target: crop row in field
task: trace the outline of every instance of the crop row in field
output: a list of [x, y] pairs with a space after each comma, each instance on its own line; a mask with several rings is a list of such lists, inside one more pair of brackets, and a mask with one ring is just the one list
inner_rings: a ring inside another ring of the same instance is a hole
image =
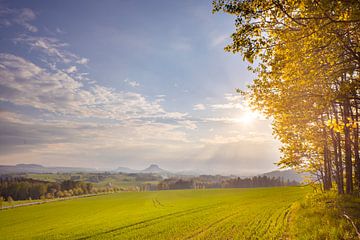
[[281, 188], [247, 189], [185, 190], [146, 192], [131, 192], [51, 203], [6, 210], [0, 212], [0, 228], [1, 236], [5, 239], [279, 239], [285, 236], [291, 205], [296, 201], [300, 199], [308, 192], [308, 188], [298, 187], [279, 187]]

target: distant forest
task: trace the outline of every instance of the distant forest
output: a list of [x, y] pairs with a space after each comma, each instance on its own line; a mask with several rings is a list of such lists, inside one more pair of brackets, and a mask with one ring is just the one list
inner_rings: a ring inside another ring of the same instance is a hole
[[[112, 192], [123, 191], [126, 189], [109, 184], [105, 187], [98, 188], [89, 182], [74, 180], [65, 180], [58, 182], [52, 182], [21, 177], [2, 176], [4, 177], [0, 177], [0, 198], [10, 201], [15, 200], [42, 199], [47, 199], [67, 197], [89, 194], [93, 194], [105, 192]], [[201, 175], [203, 176], [184, 178], [171, 178], [160, 180], [157, 184], [145, 182], [154, 179], [149, 177], [142, 179], [143, 183], [140, 184], [131, 191], [148, 191], [159, 190], [182, 189], [194, 189], [217, 188], [246, 188], [263, 187], [286, 186], [295, 186], [300, 184], [295, 181], [284, 180], [280, 178], [269, 177], [265, 176], [257, 176], [250, 178], [226, 178], [221, 176]]]
[[0, 198], [4, 199], [8, 201], [17, 200], [40, 199], [48, 199], [55, 198], [68, 197], [87, 194], [93, 194], [101, 192], [116, 191], [121, 190], [114, 187], [101, 188], [101, 189], [93, 187], [92, 183], [84, 182], [80, 181], [66, 180], [59, 182], [50, 182], [19, 177], [0, 177]]
[[263, 187], [286, 186], [296, 186], [300, 184], [295, 181], [284, 180], [280, 178], [269, 177], [265, 176], [257, 176], [250, 178], [235, 178], [218, 181], [212, 176], [202, 176], [186, 180], [182, 179], [172, 178], [166, 179], [162, 181], [158, 184], [158, 190], [175, 189], [192, 189], [215, 188], [246, 188]]

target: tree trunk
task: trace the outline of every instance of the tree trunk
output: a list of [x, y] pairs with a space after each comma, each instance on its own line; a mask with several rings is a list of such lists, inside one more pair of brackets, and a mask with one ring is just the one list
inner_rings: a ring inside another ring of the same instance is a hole
[[336, 181], [338, 194], [342, 194], [344, 193], [343, 188], [342, 174], [339, 173], [342, 171], [341, 164], [341, 159], [339, 158], [338, 149], [337, 140], [335, 136], [334, 131], [333, 129], [330, 130], [332, 142], [334, 151], [334, 155], [335, 173], [335, 179]]
[[342, 149], [341, 140], [341, 134], [339, 133], [335, 134], [337, 135], [338, 155], [339, 161], [339, 168], [340, 182], [341, 194], [344, 194], [344, 170]]
[[354, 142], [353, 144], [355, 161], [355, 182], [357, 190], [358, 191], [360, 192], [360, 165], [359, 146], [359, 119], [358, 115], [359, 115], [357, 103], [355, 99], [355, 118], [354, 116], [353, 121], [355, 120], [357, 124], [356, 123], [356, 128], [353, 128]]
[[[338, 193], [340, 194], [344, 194], [344, 183], [343, 166], [342, 151], [341, 140], [341, 136], [339, 132], [337, 132], [336, 135], [335, 140], [334, 149], [337, 149], [337, 165], [339, 177], [338, 188]], [[336, 124], [339, 124], [338, 113], [337, 107], [334, 103], [332, 106], [333, 107], [333, 111], [335, 116]]]
[[329, 150], [326, 142], [324, 145], [324, 190], [326, 191], [331, 189], [332, 185], [331, 174], [331, 170], [330, 157]]
[[325, 191], [330, 190], [332, 186], [331, 173], [331, 160], [330, 155], [327, 138], [327, 127], [325, 124], [325, 122], [323, 116], [321, 116], [322, 121], [324, 126], [323, 127], [323, 142], [324, 140], [323, 152], [324, 160], [323, 158], [324, 172], [324, 180], [323, 178], [324, 189]]
[[350, 118], [350, 102], [348, 98], [346, 98], [344, 102], [343, 111], [344, 130], [345, 140], [345, 162], [346, 182], [346, 193], [350, 195], [353, 191], [352, 170], [353, 172], [352, 165], [352, 154], [350, 130], [351, 127], [347, 126], [349, 122], [348, 118]]

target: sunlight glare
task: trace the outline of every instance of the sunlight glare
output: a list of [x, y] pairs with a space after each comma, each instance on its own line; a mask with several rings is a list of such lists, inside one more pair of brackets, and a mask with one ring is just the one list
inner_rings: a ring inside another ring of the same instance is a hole
[[255, 119], [256, 121], [257, 116], [258, 115], [254, 112], [250, 110], [247, 110], [243, 112], [243, 114], [236, 119], [236, 122], [243, 123], [241, 124], [247, 125], [251, 124]]

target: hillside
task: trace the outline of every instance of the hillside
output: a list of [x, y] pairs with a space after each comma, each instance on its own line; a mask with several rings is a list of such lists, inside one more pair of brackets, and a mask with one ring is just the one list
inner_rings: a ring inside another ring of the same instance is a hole
[[151, 164], [149, 167], [141, 171], [143, 173], [159, 173], [157, 174], [165, 173], [169, 173], [169, 172], [161, 168], [157, 165], [155, 164]]
[[137, 173], [140, 171], [138, 170], [133, 169], [126, 167], [118, 167], [115, 171], [115, 172], [124, 173]]
[[16, 165], [0, 165], [0, 174], [8, 174], [29, 173], [64, 173], [85, 172], [96, 172], [96, 170], [94, 169], [89, 168], [69, 167], [46, 167], [41, 165], [35, 164], [18, 164]]
[[132, 168], [124, 167], [119, 167], [115, 170], [116, 172], [127, 173], [152, 173], [157, 174], [170, 173], [170, 172], [161, 168], [156, 164], [151, 164], [150, 166], [142, 170], [130, 169]]

